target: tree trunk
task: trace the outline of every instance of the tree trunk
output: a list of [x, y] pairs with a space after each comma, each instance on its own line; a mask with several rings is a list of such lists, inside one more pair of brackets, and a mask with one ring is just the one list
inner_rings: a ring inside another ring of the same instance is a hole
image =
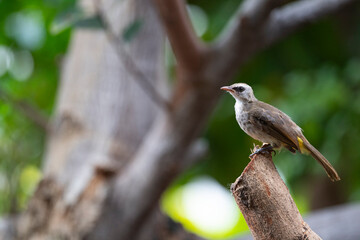
[[[103, 30], [78, 29], [73, 34], [68, 56], [65, 61], [52, 131], [49, 137], [44, 169], [44, 177], [19, 224], [20, 235], [25, 239], [46, 239], [60, 237], [68, 239], [79, 239], [88, 234], [104, 207], [102, 202], [107, 196], [112, 177], [117, 174], [121, 174], [121, 170], [134, 154], [150, 128], [159, 110], [144, 90], [134, 78], [133, 69], [127, 69], [123, 59], [116, 53], [114, 43], [110, 42]], [[122, 2], [116, 1], [104, 1], [101, 7], [106, 8], [110, 22], [113, 23], [119, 33], [135, 20], [141, 21], [143, 26], [131, 42], [119, 42], [139, 68], [159, 91], [164, 90], [165, 83], [163, 57], [163, 48], [164, 36], [151, 2], [144, 0]], [[87, 4], [86, 8], [89, 12], [93, 6]], [[84, 6], [89, 1], [83, 1]]]
[[254, 239], [259, 240], [297, 239], [319, 240], [321, 239], [303, 220], [285, 184], [276, 169], [271, 156], [271, 151], [263, 154], [256, 154], [244, 170], [240, 177], [232, 184], [231, 189], [237, 203], [250, 229]]

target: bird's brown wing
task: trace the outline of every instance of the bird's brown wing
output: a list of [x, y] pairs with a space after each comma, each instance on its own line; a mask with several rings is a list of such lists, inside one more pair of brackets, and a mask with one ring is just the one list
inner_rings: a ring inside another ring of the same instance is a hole
[[298, 126], [290, 120], [288, 116], [281, 112], [277, 109], [271, 106], [270, 105], [271, 109], [266, 109], [262, 108], [254, 109], [250, 115], [250, 120], [254, 126], [276, 139], [293, 149], [298, 150], [297, 134], [294, 128], [294, 124], [296, 128]]

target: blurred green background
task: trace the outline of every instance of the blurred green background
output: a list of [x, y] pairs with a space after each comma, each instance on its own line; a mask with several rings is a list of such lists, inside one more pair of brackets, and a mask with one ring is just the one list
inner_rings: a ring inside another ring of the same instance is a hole
[[[292, 117], [302, 128], [309, 141], [323, 153], [338, 171], [342, 179], [338, 184], [330, 182], [320, 165], [310, 157], [283, 151], [274, 157], [275, 163], [288, 186], [301, 212], [306, 213], [319, 208], [349, 202], [360, 201], [360, 32], [360, 6], [357, 4], [337, 14], [325, 18], [304, 28], [272, 47], [254, 57], [238, 74], [234, 82], [244, 82], [253, 86], [256, 97], [277, 107]], [[22, 210], [41, 176], [41, 161], [46, 140], [45, 130], [32, 123], [19, 108], [19, 103], [25, 102], [39, 110], [40, 114], [50, 118], [53, 111], [62, 62], [77, 19], [74, 0], [16, 0], [10, 1], [0, 0], [0, 60], [0, 215], [15, 213]], [[227, 238], [246, 231], [246, 224], [231, 197], [228, 188], [240, 174], [249, 161], [248, 157], [254, 141], [243, 132], [236, 123], [233, 109], [234, 101], [230, 95], [224, 93], [204, 133], [210, 149], [207, 157], [180, 177], [163, 196], [163, 209], [176, 220], [182, 222], [188, 229], [208, 238]], [[206, 41], [211, 41], [217, 37], [241, 1], [237, 0], [219, 1], [195, 0], [189, 2], [189, 10], [198, 35]], [[172, 73], [173, 59], [167, 48], [167, 66]], [[206, 205], [197, 205], [205, 197], [213, 199]], [[196, 214], [194, 208], [200, 211]]]

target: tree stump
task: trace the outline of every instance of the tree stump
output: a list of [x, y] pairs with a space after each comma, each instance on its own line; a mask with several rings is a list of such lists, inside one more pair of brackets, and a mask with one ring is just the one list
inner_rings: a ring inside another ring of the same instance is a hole
[[291, 196], [288, 189], [278, 173], [272, 160], [271, 153], [261, 153], [254, 156], [241, 175], [231, 186], [232, 193], [250, 229], [255, 240], [299, 240], [303, 239], [310, 240], [317, 240], [321, 239], [304, 221]]

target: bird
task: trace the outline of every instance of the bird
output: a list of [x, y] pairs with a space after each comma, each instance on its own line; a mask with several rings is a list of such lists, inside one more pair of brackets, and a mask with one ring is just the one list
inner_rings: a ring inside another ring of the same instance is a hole
[[229, 86], [224, 86], [220, 89], [227, 91], [236, 100], [234, 108], [235, 108], [236, 119], [241, 129], [252, 138], [263, 143], [262, 147], [254, 152], [250, 157], [261, 152], [279, 150], [283, 148], [287, 149], [293, 153], [299, 152], [303, 154], [309, 154], [320, 163], [325, 170], [327, 174], [332, 181], [339, 181], [340, 179], [339, 175], [329, 161], [314, 147], [310, 143], [305, 137], [301, 128], [285, 113], [271, 105], [261, 101], [256, 98], [251, 87], [244, 83], [236, 83]]

